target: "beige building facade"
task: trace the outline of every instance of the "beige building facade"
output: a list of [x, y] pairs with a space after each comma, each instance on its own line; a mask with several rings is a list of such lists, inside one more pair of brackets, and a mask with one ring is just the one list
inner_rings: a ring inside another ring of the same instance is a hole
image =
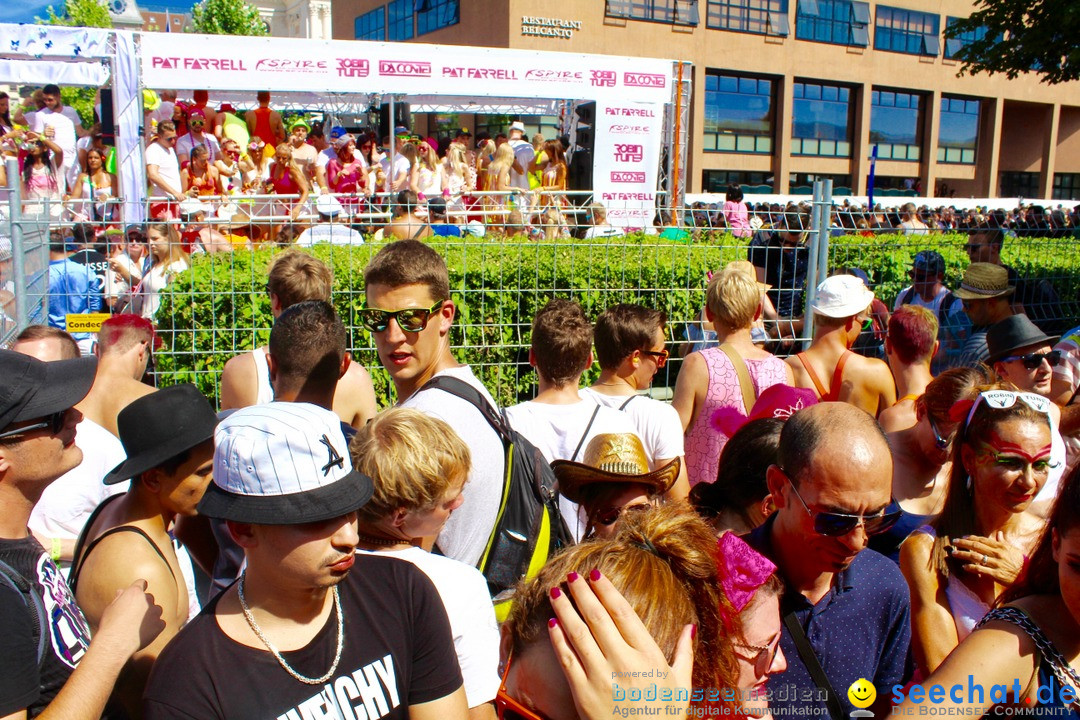
[[874, 147], [877, 153], [875, 187], [928, 195], [1080, 199], [1080, 81], [1050, 86], [1031, 73], [1010, 81], [1002, 75], [959, 76], [960, 64], [951, 57], [960, 45], [942, 36], [951, 18], [967, 17], [975, 6], [965, 0], [889, 0], [892, 4], [851, 0], [421, 0], [335, 0], [332, 13], [335, 39], [389, 40], [666, 58], [693, 63], [686, 191], [721, 192], [731, 181], [764, 192], [806, 192], [815, 177], [831, 177], [838, 191], [865, 195]]

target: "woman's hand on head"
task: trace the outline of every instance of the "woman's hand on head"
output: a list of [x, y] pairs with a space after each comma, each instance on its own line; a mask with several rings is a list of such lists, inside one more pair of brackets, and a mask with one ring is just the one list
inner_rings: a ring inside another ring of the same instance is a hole
[[[584, 720], [608, 720], [631, 702], [636, 707], [652, 707], [664, 718], [682, 718], [687, 715], [689, 700], [661, 700], [667, 689], [672, 697], [678, 697], [680, 688], [689, 696], [692, 686], [694, 625], [685, 626], [678, 640], [673, 663], [669, 665], [663, 653], [631, 606], [605, 576], [594, 569], [589, 579], [574, 574], [566, 582], [578, 611], [562, 591], [550, 601], [556, 615], [549, 624], [549, 636], [557, 658], [570, 687], [579, 716]], [[655, 700], [615, 700], [613, 682], [625, 690], [646, 688], [655, 685], [657, 691]]]

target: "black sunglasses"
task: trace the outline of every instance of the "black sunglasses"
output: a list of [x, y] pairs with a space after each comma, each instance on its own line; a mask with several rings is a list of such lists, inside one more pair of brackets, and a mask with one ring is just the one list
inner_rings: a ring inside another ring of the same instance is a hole
[[832, 512], [813, 512], [809, 508], [786, 471], [781, 469], [807, 514], [813, 518], [815, 532], [821, 535], [829, 537], [840, 537], [848, 534], [862, 524], [866, 533], [870, 535], [880, 534], [890, 529], [900, 519], [902, 511], [898, 509], [892, 512], [888, 512], [884, 509], [872, 515], [862, 515]]
[[670, 355], [669, 351], [665, 349], [660, 351], [642, 350], [641, 352], [654, 358], [658, 369], [663, 369], [666, 365]]
[[1025, 368], [1029, 370], [1034, 370], [1040, 367], [1043, 360], [1047, 362], [1050, 367], [1054, 367], [1058, 366], [1061, 360], [1062, 351], [1057, 350], [1053, 350], [1045, 353], [1030, 353], [1023, 355], [1008, 356], [1001, 359], [1000, 362], [1009, 362], [1017, 360], [1021, 360]]
[[40, 421], [36, 423], [0, 433], [0, 439], [10, 438], [23, 435], [39, 429], [48, 428], [51, 435], [56, 435], [63, 429], [68, 409], [64, 409], [46, 416]]
[[399, 327], [406, 332], [419, 332], [425, 329], [432, 315], [444, 306], [445, 300], [440, 300], [428, 309], [420, 308], [408, 308], [395, 311], [391, 311], [374, 308], [365, 308], [359, 311], [359, 317], [361, 325], [371, 332], [380, 332], [386, 330], [392, 317], [396, 320]]

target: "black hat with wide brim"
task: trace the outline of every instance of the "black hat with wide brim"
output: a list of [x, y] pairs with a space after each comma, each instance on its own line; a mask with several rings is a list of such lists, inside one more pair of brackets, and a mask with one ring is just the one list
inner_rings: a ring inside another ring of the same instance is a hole
[[96, 375], [97, 358], [91, 357], [45, 362], [20, 352], [0, 349], [0, 430], [4, 430], [13, 423], [42, 418], [56, 412], [71, 408], [83, 399], [92, 387]]
[[183, 384], [165, 388], [137, 399], [120, 411], [117, 419], [118, 433], [128, 458], [106, 475], [103, 481], [107, 485], [119, 483], [137, 476], [213, 438], [218, 420], [207, 398], [193, 384]]
[[990, 326], [986, 334], [986, 342], [989, 354], [988, 363], [994, 363], [1020, 349], [1036, 345], [1051, 344], [1061, 336], [1048, 336], [1031, 321], [1026, 315], [1013, 315]]

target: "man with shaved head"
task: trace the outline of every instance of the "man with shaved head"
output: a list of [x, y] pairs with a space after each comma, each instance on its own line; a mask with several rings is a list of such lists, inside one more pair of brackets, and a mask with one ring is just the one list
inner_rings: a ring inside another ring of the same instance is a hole
[[[872, 416], [847, 403], [824, 402], [799, 411], [786, 424], [781, 434], [777, 464], [770, 467], [766, 479], [777, 512], [748, 536], [749, 543], [775, 563], [787, 587], [781, 605], [784, 626], [779, 643], [789, 663], [782, 687], [773, 690], [769, 705], [783, 708], [777, 716], [848, 715], [853, 709], [846, 690], [861, 677], [880, 689], [903, 683], [907, 676], [910, 635], [910, 606], [907, 586], [896, 564], [867, 547], [869, 536], [889, 529], [900, 517], [891, 501], [892, 460], [886, 438]], [[882, 691], [874, 708], [880, 715], [888, 709], [888, 693]]]

